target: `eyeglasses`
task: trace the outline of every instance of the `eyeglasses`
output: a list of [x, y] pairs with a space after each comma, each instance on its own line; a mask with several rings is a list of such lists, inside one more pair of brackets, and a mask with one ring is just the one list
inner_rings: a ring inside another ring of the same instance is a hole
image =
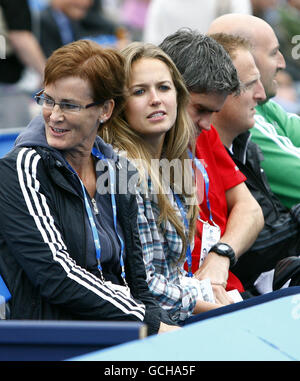
[[43, 93], [44, 90], [39, 91], [34, 97], [38, 105], [42, 106], [49, 109], [53, 109], [55, 105], [58, 105], [63, 112], [79, 112], [83, 109], [86, 109], [102, 103], [99, 102], [94, 102], [84, 106], [76, 104], [73, 104], [65, 102], [56, 102], [52, 99], [44, 96]]

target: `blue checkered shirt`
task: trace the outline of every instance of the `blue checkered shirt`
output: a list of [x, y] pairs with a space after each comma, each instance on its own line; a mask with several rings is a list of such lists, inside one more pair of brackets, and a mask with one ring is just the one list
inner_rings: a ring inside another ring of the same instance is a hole
[[[196, 287], [191, 286], [184, 286], [180, 285], [180, 277], [186, 275], [183, 265], [186, 259], [179, 261], [182, 249], [182, 241], [175, 228], [169, 221], [158, 226], [156, 222], [159, 215], [157, 196], [153, 191], [152, 183], [149, 178], [148, 183], [148, 195], [145, 194], [142, 187], [137, 188], [138, 220], [139, 234], [143, 250], [144, 260], [149, 288], [154, 296], [163, 308], [169, 311], [174, 320], [178, 321], [182, 321], [189, 317], [193, 312], [198, 295]], [[180, 217], [182, 218], [174, 196], [170, 188], [168, 196], [171, 203]]]

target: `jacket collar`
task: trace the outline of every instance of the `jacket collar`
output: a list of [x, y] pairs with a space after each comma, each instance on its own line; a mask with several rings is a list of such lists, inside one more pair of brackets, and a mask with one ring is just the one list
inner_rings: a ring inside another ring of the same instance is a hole
[[248, 130], [235, 138], [233, 142], [232, 147], [233, 156], [238, 159], [238, 160], [244, 164], [246, 163], [247, 150], [249, 142], [250, 142], [251, 138], [251, 134]]

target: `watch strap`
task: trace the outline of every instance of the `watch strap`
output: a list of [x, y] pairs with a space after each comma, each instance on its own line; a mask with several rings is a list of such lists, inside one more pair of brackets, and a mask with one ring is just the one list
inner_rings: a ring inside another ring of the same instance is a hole
[[214, 245], [213, 245], [209, 251], [209, 253], [212, 252], [216, 253], [216, 254], [228, 257], [230, 260], [230, 267], [228, 268], [232, 268], [235, 265], [237, 261], [235, 253], [231, 246], [227, 244], [222, 242], [219, 242]]

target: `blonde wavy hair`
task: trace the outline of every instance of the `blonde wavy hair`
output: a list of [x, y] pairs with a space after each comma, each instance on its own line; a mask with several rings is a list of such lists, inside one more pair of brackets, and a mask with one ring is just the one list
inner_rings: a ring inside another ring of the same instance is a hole
[[[134, 42], [125, 47], [121, 52], [125, 60], [125, 91], [129, 94], [128, 90], [131, 82], [132, 67], [133, 63], [143, 58], [148, 58], [160, 60], [168, 66], [177, 94], [177, 116], [174, 126], [166, 133], [163, 148], [163, 159], [167, 159], [170, 162], [175, 159], [180, 161], [182, 172], [181, 183], [177, 185], [179, 177], [174, 175], [174, 171], [170, 175], [170, 185], [174, 192], [178, 189], [182, 189], [182, 195], [189, 198], [188, 212], [187, 216], [189, 220], [189, 233], [187, 238], [183, 222], [176, 213], [164, 191], [161, 175], [157, 176], [151, 165], [151, 149], [141, 135], [129, 126], [125, 116], [126, 104], [124, 109], [118, 117], [112, 119], [99, 133], [101, 137], [119, 151], [125, 151], [129, 160], [133, 160], [136, 163], [144, 163], [141, 166], [137, 165], [140, 174], [141, 182], [145, 181], [145, 188], [147, 188], [147, 176], [150, 176], [152, 183], [157, 191], [158, 204], [160, 212], [158, 224], [168, 220], [173, 224], [183, 243], [183, 247], [181, 260], [185, 254], [188, 243], [194, 238], [196, 222], [199, 211], [191, 165], [188, 166], [184, 165], [185, 160], [189, 160], [188, 148], [194, 153], [195, 132], [193, 124], [186, 110], [189, 99], [189, 93], [185, 85], [181, 75], [170, 57], [158, 47], [152, 44], [139, 42]], [[188, 185], [183, 189], [182, 184]]]

